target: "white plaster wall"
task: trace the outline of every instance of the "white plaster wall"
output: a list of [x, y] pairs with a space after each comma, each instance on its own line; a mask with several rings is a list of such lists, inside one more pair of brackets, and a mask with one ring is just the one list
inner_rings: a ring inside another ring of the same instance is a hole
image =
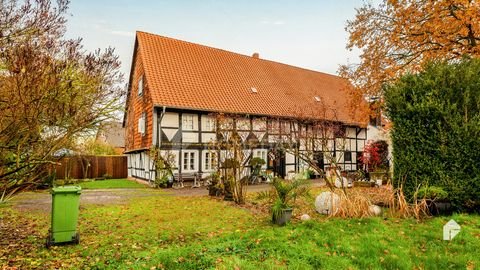
[[269, 135], [268, 138], [268, 142], [271, 143], [279, 142], [281, 137], [277, 135]]
[[202, 133], [201, 135], [202, 139], [202, 143], [209, 143], [215, 141], [216, 137], [216, 134], [214, 133]]
[[364, 150], [365, 142], [366, 141], [360, 140], [358, 142], [358, 147], [357, 151], [360, 152], [362, 152]]
[[347, 128], [346, 129], [346, 137], [353, 138], [357, 137], [356, 136], [356, 129], [354, 128], [349, 127]]
[[286, 163], [294, 163], [295, 161], [295, 157], [294, 155], [290, 153], [286, 153], [285, 156]]
[[161, 122], [161, 126], [164, 127], [179, 127], [179, 117], [178, 113], [168, 112], [166, 112], [163, 117]]
[[365, 129], [361, 129], [359, 132], [358, 137], [358, 139], [365, 139], [367, 137], [366, 132], [366, 130]]
[[286, 174], [287, 174], [292, 171], [294, 172], [295, 170], [295, 165], [286, 165], [285, 170]]
[[252, 120], [253, 130], [266, 131], [266, 120], [260, 119], [261, 118], [256, 118]]
[[182, 134], [182, 139], [184, 143], [198, 143], [198, 133], [189, 132], [185, 132], [185, 130]]
[[236, 125], [236, 129], [239, 130], [250, 130], [250, 120], [246, 118], [241, 118], [243, 119], [237, 119]]

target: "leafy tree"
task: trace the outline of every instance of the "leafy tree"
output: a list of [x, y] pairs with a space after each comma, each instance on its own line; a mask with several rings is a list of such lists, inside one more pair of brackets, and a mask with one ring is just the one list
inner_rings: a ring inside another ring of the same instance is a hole
[[84, 155], [117, 155], [117, 153], [112, 145], [109, 144], [101, 141], [99, 141], [94, 138], [88, 138], [84, 143], [79, 146], [79, 152]]
[[26, 1], [6, 0], [0, 2], [0, 180], [0, 190], [15, 191], [24, 188], [34, 186], [45, 178], [47, 164], [54, 163], [53, 155], [63, 148], [69, 148], [78, 136], [82, 136], [96, 128], [100, 122], [113, 117], [121, 107], [120, 100], [123, 94], [123, 88], [119, 86], [123, 78], [119, 71], [120, 63], [112, 48], [87, 54], [82, 47], [81, 40], [68, 40], [64, 38], [68, 0], [59, 0], [55, 2], [48, 0]]
[[461, 59], [463, 55], [480, 56], [480, 6], [477, 1], [461, 0], [442, 1], [412, 0], [385, 0], [377, 6], [368, 3], [358, 9], [355, 19], [347, 22], [346, 29], [349, 34], [348, 49], [356, 48], [361, 49], [360, 64], [340, 66], [340, 74], [344, 77], [349, 78], [357, 90], [350, 92], [354, 98], [352, 105], [365, 96], [382, 96], [382, 85], [387, 82], [391, 82], [408, 73], [419, 72], [424, 64], [431, 60], [448, 60]]
[[414, 75], [407, 75], [403, 77], [396, 83], [386, 88], [386, 102], [388, 115], [393, 121], [392, 136], [394, 161], [394, 171], [396, 183], [404, 186], [406, 194], [411, 197], [419, 187], [436, 186], [443, 188], [449, 195], [449, 197], [458, 208], [480, 211], [480, 168], [478, 164], [480, 157], [480, 59], [465, 59], [457, 63], [451, 64], [446, 62], [434, 63], [427, 65], [424, 72]]

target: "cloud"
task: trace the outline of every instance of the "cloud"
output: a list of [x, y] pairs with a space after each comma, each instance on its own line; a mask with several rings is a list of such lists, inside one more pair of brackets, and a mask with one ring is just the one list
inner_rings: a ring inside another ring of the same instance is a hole
[[111, 33], [111, 34], [120, 36], [129, 37], [134, 37], [135, 35], [135, 33], [134, 32], [126, 31], [117, 30], [113, 30], [109, 32]]

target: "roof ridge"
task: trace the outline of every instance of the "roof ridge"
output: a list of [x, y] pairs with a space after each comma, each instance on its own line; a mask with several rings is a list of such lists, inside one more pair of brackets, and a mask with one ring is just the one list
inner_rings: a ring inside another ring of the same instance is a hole
[[206, 45], [179, 39], [161, 35], [148, 32], [144, 31], [136, 30], [136, 34], [140, 33], [149, 35], [162, 38], [171, 40], [185, 43], [197, 46], [205, 47], [206, 48], [228, 53], [237, 55], [251, 59], [255, 59], [258, 60], [286, 66], [297, 69], [318, 73], [325, 75], [343, 79], [342, 77], [337, 75], [323, 72], [315, 70], [297, 66], [290, 64], [280, 62], [263, 58], [255, 58], [251, 56], [236, 52], [230, 51], [223, 49]]

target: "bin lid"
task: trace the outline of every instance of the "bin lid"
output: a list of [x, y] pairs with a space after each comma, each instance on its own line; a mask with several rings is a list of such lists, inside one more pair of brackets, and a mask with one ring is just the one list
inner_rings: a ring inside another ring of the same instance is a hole
[[76, 193], [80, 194], [82, 189], [81, 188], [80, 186], [59, 186], [61, 187], [56, 187], [52, 188], [51, 192], [52, 194], [63, 193]]

